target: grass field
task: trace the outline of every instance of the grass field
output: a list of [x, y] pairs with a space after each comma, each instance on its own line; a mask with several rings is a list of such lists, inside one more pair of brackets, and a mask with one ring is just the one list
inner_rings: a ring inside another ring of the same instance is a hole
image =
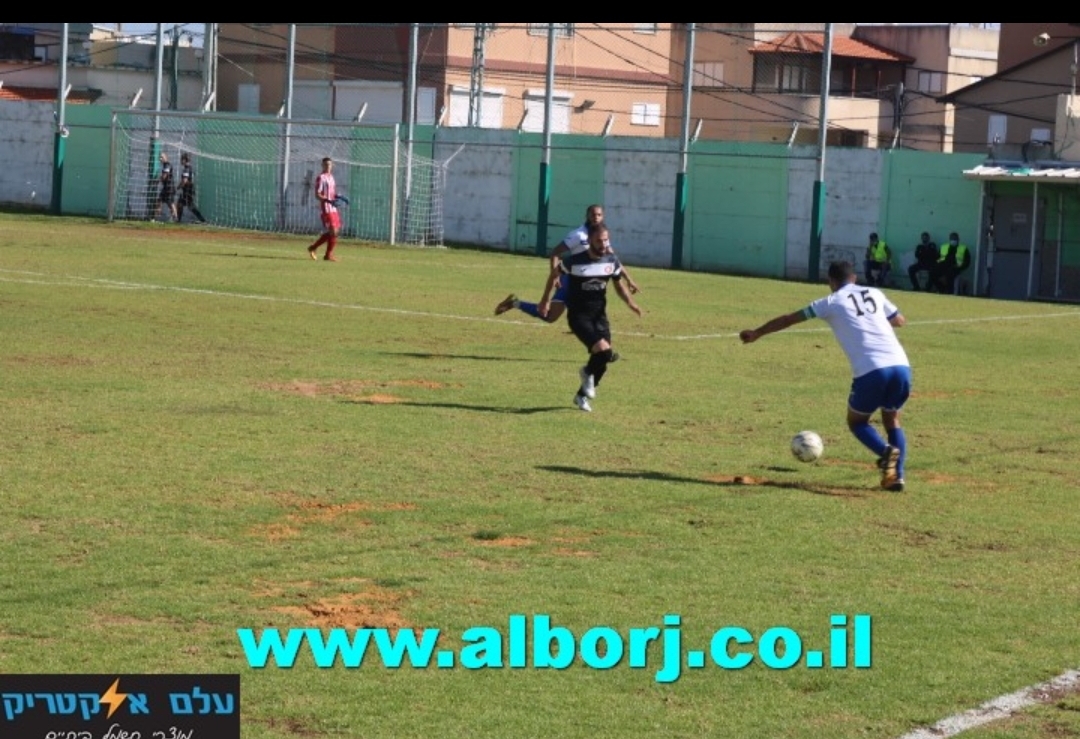
[[[636, 268], [641, 320], [613, 297], [609, 308], [619, 362], [611, 366], [588, 415], [571, 405], [585, 351], [564, 326], [491, 310], [510, 290], [536, 299], [545, 277], [542, 259], [479, 251], [342, 245], [338, 265], [306, 259], [305, 240], [0, 214], [0, 673], [240, 673], [244, 737], [893, 737], [1080, 666], [1080, 402], [1080, 308], [891, 292], [910, 323], [899, 332], [913, 362], [915, 393], [906, 409], [908, 492], [881, 493], [872, 457], [845, 430], [848, 365], [823, 322], [811, 322], [743, 347], [735, 334], [825, 294], [824, 286]], [[707, 650], [714, 630], [739, 625], [755, 636], [779, 625], [799, 633], [806, 648], [829, 645], [831, 614], [872, 616], [872, 668], [771, 669], [758, 659], [743, 669], [685, 669], [677, 682], [658, 682], [659, 643], [650, 646], [648, 666], [593, 669], [579, 660], [566, 669], [385, 669], [368, 654], [362, 667], [321, 669], [303, 655], [291, 669], [249, 667], [236, 633], [240, 628], [440, 628], [442, 647], [461, 647], [470, 626], [506, 629], [511, 614], [545, 614], [578, 636], [599, 625], [624, 634], [679, 614], [684, 648]], [[1080, 735], [1077, 696], [1066, 697], [970, 735], [1035, 739]], [[819, 463], [801, 464], [787, 451], [789, 438], [804, 427], [820, 432], [827, 448]]]

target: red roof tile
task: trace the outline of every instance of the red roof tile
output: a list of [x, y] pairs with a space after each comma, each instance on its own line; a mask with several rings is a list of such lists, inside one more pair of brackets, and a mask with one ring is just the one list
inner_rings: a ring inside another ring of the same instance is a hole
[[[44, 88], [3, 85], [0, 89], [0, 100], [43, 102], [55, 101], [57, 97], [57, 88]], [[67, 104], [84, 104], [94, 102], [101, 94], [96, 91], [76, 90], [72, 89], [67, 98]]]
[[[864, 59], [868, 60], [910, 63], [914, 61], [912, 57], [859, 40], [846, 36], [834, 36], [832, 42], [832, 56], [836, 57]], [[749, 50], [753, 53], [785, 53], [822, 54], [824, 50], [824, 33], [792, 32], [775, 39], [758, 44]]]

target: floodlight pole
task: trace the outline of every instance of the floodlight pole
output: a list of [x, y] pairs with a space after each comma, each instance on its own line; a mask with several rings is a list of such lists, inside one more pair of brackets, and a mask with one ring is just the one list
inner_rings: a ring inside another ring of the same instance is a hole
[[51, 198], [51, 212], [60, 215], [62, 207], [62, 192], [64, 164], [66, 153], [66, 97], [68, 93], [67, 72], [69, 37], [69, 23], [62, 23], [61, 57], [59, 71], [58, 107], [56, 119], [56, 127], [54, 135], [54, 163]]
[[548, 23], [547, 71], [544, 112], [542, 156], [540, 166], [540, 180], [539, 184], [537, 238], [535, 249], [537, 255], [542, 256], [546, 254], [547, 231], [551, 189], [551, 174], [550, 170], [551, 152], [551, 125], [555, 62], [555, 27], [553, 23]]
[[816, 283], [819, 279], [822, 235], [826, 200], [825, 167], [826, 144], [827, 138], [829, 87], [831, 68], [831, 59], [833, 23], [826, 23], [822, 64], [821, 95], [819, 117], [818, 165], [817, 179], [814, 181], [811, 220], [811, 233], [809, 253], [808, 280]]
[[151, 136], [148, 165], [147, 204], [148, 218], [156, 219], [159, 202], [155, 192], [157, 168], [160, 151], [160, 116], [162, 100], [164, 44], [163, 24], [159, 22], [156, 26], [156, 53], [154, 94], [155, 98], [154, 106], [153, 127]]
[[279, 228], [284, 228], [287, 220], [289, 179], [290, 175], [291, 132], [293, 109], [295, 70], [296, 24], [288, 24], [284, 111], [283, 150], [280, 193], [278, 208], [278, 214]]
[[694, 49], [696, 24], [688, 22], [684, 74], [684, 83], [682, 125], [680, 152], [680, 165], [676, 180], [675, 205], [671, 265], [673, 269], [682, 269], [684, 234], [687, 197], [687, 185], [688, 151], [690, 142], [691, 99], [692, 93]]

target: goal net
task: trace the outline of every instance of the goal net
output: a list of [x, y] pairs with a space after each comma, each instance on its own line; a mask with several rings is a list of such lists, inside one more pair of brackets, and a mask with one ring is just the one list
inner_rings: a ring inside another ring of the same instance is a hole
[[286, 120], [197, 113], [116, 111], [113, 121], [108, 214], [111, 220], [173, 220], [173, 209], [163, 199], [160, 155], [164, 152], [173, 169], [173, 188], [167, 199], [175, 204], [180, 194], [181, 155], [188, 155], [193, 173], [195, 209], [184, 207], [180, 220], [189, 223], [201, 215], [209, 224], [225, 227], [273, 232], [317, 234], [322, 228], [313, 187], [324, 157], [333, 158], [337, 192], [350, 200], [340, 208], [342, 236], [366, 240], [421, 245], [443, 245], [443, 207], [447, 163], [412, 154], [399, 138], [399, 126], [366, 126], [354, 123]]

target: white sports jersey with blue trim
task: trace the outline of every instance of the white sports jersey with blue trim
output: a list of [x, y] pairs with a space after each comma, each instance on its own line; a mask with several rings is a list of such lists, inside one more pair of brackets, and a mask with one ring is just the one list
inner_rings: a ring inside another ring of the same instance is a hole
[[888, 320], [900, 311], [879, 289], [849, 283], [828, 296], [815, 301], [802, 311], [806, 318], [821, 318], [827, 322], [848, 358], [853, 374], [856, 378], [878, 369], [895, 366], [910, 366], [906, 353], [896, 336], [894, 329]]
[[587, 250], [589, 245], [588, 238], [588, 227], [586, 223], [570, 231], [561, 243], [568, 248], [570, 254], [576, 254]]

